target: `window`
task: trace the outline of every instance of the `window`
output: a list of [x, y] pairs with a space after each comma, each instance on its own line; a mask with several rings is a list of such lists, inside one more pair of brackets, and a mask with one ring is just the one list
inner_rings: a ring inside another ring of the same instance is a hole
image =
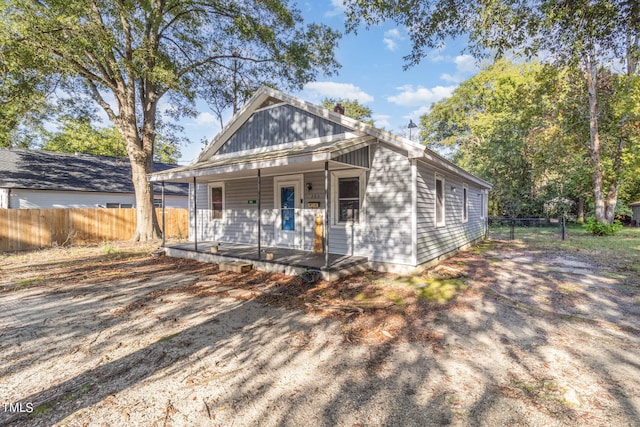
[[484, 196], [484, 193], [479, 193], [480, 212], [480, 216], [482, 220], [483, 219], [485, 218]]
[[116, 208], [114, 209], [123, 208], [132, 208], [133, 206], [132, 204], [128, 203], [106, 203], [106, 208]]
[[462, 221], [467, 223], [468, 219], [468, 189], [466, 185], [463, 185], [463, 202], [462, 217]]
[[365, 182], [366, 178], [366, 170], [350, 170], [331, 171], [331, 181], [330, 185], [331, 191], [331, 223], [335, 226], [344, 226], [361, 222], [365, 209], [363, 202], [364, 193], [366, 186]]
[[445, 226], [445, 209], [444, 178], [436, 174], [435, 181], [435, 212], [436, 226]]
[[162, 199], [157, 199], [155, 198], [153, 199], [154, 207], [159, 208], [163, 207], [162, 206]]
[[221, 184], [210, 184], [209, 189], [210, 206], [211, 214], [211, 219], [223, 219], [224, 203], [224, 186]]
[[338, 222], [359, 222], [360, 204], [360, 181], [359, 177], [351, 177], [347, 178], [338, 178]]

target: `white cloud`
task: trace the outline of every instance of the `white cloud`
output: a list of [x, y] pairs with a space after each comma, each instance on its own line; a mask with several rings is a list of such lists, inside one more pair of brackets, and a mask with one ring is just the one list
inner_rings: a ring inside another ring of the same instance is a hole
[[395, 51], [397, 48], [397, 44], [395, 40], [388, 38], [384, 38], [383, 41], [385, 45], [386, 49], [390, 50], [391, 51]]
[[214, 114], [207, 112], [202, 112], [196, 117], [195, 122], [199, 125], [203, 125], [216, 124], [218, 123], [218, 119]]
[[343, 13], [344, 13], [345, 9], [344, 0], [333, 0], [331, 1], [332, 9], [328, 11], [325, 13], [325, 17], [330, 17], [337, 16]]
[[472, 56], [467, 54], [463, 54], [456, 57], [454, 61], [456, 65], [457, 71], [464, 72], [469, 72], [469, 73], [477, 71], [478, 68], [476, 64], [476, 60]]
[[368, 94], [358, 87], [350, 83], [324, 82], [312, 82], [304, 85], [304, 91], [310, 98], [314, 98], [315, 101], [319, 101], [326, 97], [340, 99], [346, 99], [357, 100], [362, 104], [372, 102], [374, 101], [374, 97]]
[[375, 127], [380, 128], [390, 129], [392, 126], [390, 121], [391, 117], [390, 115], [378, 114], [373, 114], [372, 117]]
[[391, 51], [395, 51], [398, 47], [398, 41], [405, 39], [397, 28], [389, 30], [384, 33], [383, 43], [384, 43], [386, 48]]
[[454, 74], [446, 73], [443, 74], [439, 77], [443, 80], [450, 83], [459, 83], [465, 80], [477, 72], [479, 68], [474, 58], [470, 55], [465, 54], [456, 56], [453, 60], [456, 68]]
[[397, 95], [387, 97], [387, 101], [399, 105], [409, 107], [416, 106], [427, 107], [436, 102], [451, 95], [456, 86], [436, 86], [432, 88], [426, 88], [419, 85], [416, 89], [411, 85], [406, 85], [398, 88], [401, 92]]

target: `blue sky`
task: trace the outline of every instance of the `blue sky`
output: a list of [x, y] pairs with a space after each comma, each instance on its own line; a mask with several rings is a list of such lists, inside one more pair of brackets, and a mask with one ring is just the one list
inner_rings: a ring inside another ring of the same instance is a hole
[[[479, 68], [476, 62], [471, 56], [461, 53], [465, 46], [460, 42], [449, 42], [441, 49], [432, 51], [419, 65], [403, 72], [403, 57], [411, 51], [411, 44], [405, 29], [390, 22], [368, 29], [360, 29], [357, 34], [344, 34], [335, 55], [342, 66], [336, 75], [329, 77], [319, 76], [316, 82], [307, 84], [302, 91], [290, 94], [319, 105], [324, 98], [355, 99], [372, 109], [375, 125], [397, 134], [406, 134], [410, 118], [417, 123], [420, 116], [428, 111], [432, 103], [448, 96], [459, 83], [476, 74]], [[200, 141], [204, 138], [210, 141], [220, 130], [220, 124], [203, 103], [196, 118], [182, 122], [187, 137], [194, 142], [181, 148], [182, 155], [179, 164], [188, 163], [194, 159], [203, 147]], [[297, 5], [307, 22], [320, 22], [344, 32], [344, 15], [341, 0], [322, 0], [318, 1], [299, 1]]]

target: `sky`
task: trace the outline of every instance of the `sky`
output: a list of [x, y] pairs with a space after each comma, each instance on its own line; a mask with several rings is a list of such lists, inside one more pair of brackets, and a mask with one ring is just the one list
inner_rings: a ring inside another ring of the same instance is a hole
[[[297, 6], [307, 23], [313, 22], [322, 23], [342, 32], [343, 36], [335, 53], [338, 61], [342, 66], [332, 77], [318, 76], [317, 81], [306, 84], [302, 91], [288, 93], [311, 103], [321, 104], [323, 98], [354, 99], [372, 109], [374, 125], [400, 135], [408, 136], [407, 124], [412, 120], [419, 125], [419, 117], [428, 112], [432, 104], [450, 95], [458, 84], [477, 73], [479, 69], [477, 62], [470, 55], [462, 53], [465, 46], [460, 42], [448, 42], [443, 48], [430, 52], [420, 64], [404, 71], [404, 56], [410, 53], [411, 45], [406, 29], [389, 22], [367, 29], [361, 28], [357, 34], [345, 33], [344, 26], [345, 17], [341, 0], [321, 0], [309, 1], [299, 0]], [[178, 164], [187, 164], [195, 159], [203, 147], [202, 139], [211, 140], [220, 130], [219, 122], [205, 104], [197, 104], [198, 114], [195, 118], [182, 121], [186, 136], [193, 142], [181, 147], [182, 156]]]

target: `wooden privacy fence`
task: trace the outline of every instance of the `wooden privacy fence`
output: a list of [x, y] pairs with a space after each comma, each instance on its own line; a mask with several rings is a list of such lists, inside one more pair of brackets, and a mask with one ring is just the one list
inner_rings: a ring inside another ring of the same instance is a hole
[[[27, 250], [56, 246], [75, 244], [88, 244], [106, 241], [127, 240], [133, 236], [137, 222], [135, 209], [75, 208], [63, 209], [0, 209], [0, 252]], [[165, 211], [165, 232], [167, 238], [186, 238], [188, 234], [188, 209], [168, 208]], [[162, 209], [155, 209], [161, 227], [162, 219]]]

